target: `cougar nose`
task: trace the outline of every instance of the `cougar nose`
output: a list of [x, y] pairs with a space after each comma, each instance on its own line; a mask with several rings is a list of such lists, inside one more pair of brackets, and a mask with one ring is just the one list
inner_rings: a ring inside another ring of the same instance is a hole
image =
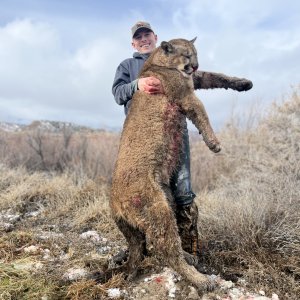
[[193, 70], [193, 72], [197, 71], [198, 67], [198, 64], [192, 66]]

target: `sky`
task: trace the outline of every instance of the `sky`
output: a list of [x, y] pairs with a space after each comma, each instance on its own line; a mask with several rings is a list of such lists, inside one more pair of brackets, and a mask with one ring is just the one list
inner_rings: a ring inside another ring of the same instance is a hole
[[292, 92], [292, 88], [300, 85], [300, 2], [295, 0], [254, 0], [250, 1], [222, 0], [217, 1], [201, 0], [104, 1], [93, 0], [0, 0], [0, 122], [29, 123], [34, 120], [49, 120], [70, 122], [95, 128], [121, 129], [125, 118], [122, 106], [117, 105], [111, 92], [111, 88], [116, 69], [122, 60], [131, 57], [134, 51], [131, 45], [131, 28], [136, 21], [144, 20], [150, 22], [158, 38], [158, 46], [161, 41], [176, 38], [192, 39], [197, 36], [196, 44], [200, 70], [223, 73], [227, 75], [247, 78], [253, 81], [253, 88], [249, 91], [243, 92], [221, 89], [196, 91], [196, 94], [204, 104], [214, 128], [221, 129], [229, 119], [233, 112], [242, 116], [254, 107], [265, 111], [273, 101], [280, 101]]

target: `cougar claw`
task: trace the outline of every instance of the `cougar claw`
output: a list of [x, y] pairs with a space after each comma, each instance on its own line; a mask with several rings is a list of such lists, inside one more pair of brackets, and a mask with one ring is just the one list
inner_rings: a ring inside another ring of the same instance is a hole
[[127, 250], [120, 250], [118, 253], [111, 258], [112, 262], [116, 265], [121, 265], [125, 262], [127, 261], [129, 255], [129, 251]]
[[217, 282], [212, 280], [209, 280], [207, 284], [206, 283], [206, 287], [207, 291], [211, 292], [217, 288]]
[[212, 279], [208, 279], [205, 283], [204, 281], [203, 287], [203, 291], [211, 292], [215, 290], [217, 288], [218, 284], [218, 282], [217, 281]]

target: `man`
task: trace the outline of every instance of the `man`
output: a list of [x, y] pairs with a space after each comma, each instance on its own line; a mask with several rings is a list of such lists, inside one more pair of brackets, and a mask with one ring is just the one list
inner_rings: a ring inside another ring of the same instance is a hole
[[[117, 68], [112, 88], [112, 92], [116, 102], [120, 105], [124, 105], [125, 113], [127, 115], [133, 95], [137, 90], [150, 94], [164, 93], [163, 88], [159, 80], [154, 77], [137, 78], [147, 58], [156, 47], [157, 37], [149, 23], [141, 21], [135, 24], [132, 28], [132, 46], [137, 52], [133, 53], [133, 58], [125, 59]], [[173, 176], [171, 184], [173, 196], [176, 203], [176, 215], [179, 232], [182, 242], [183, 249], [192, 254], [199, 254], [199, 246], [197, 225], [198, 211], [196, 204], [194, 202], [195, 195], [191, 187], [190, 164], [190, 153], [188, 131], [186, 125], [184, 135], [184, 140], [181, 158], [181, 164], [177, 173]], [[222, 87], [227, 89], [228, 87], [239, 90], [246, 90], [252, 87], [252, 82], [236, 78], [231, 78], [222, 74], [214, 73], [196, 72], [194, 75], [194, 81], [195, 89], [200, 87], [209, 88]]]

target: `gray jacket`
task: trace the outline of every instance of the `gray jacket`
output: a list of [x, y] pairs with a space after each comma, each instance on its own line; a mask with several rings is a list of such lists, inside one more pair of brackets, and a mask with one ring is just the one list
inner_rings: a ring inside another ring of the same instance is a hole
[[120, 105], [124, 105], [125, 114], [127, 114], [130, 104], [132, 98], [134, 93], [138, 88], [137, 83], [137, 79], [142, 68], [146, 60], [151, 54], [143, 54], [135, 52], [132, 58], [127, 59], [120, 63], [116, 71], [116, 72], [112, 88], [112, 92], [114, 96], [116, 102]]

